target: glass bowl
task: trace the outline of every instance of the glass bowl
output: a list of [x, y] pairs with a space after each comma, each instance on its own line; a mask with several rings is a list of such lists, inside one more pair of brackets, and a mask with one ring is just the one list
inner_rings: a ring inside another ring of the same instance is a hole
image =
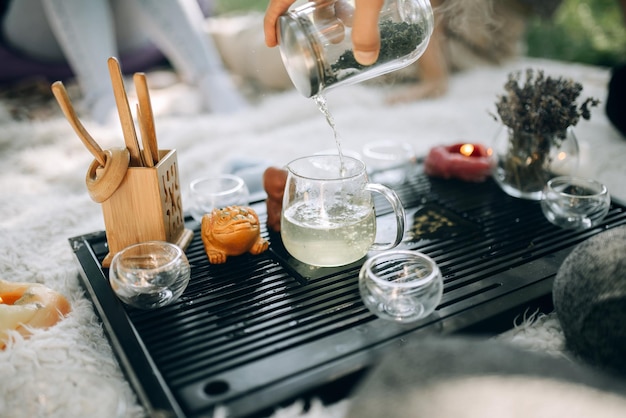
[[436, 308], [441, 301], [443, 290], [443, 280], [440, 270], [434, 260], [422, 253], [405, 250], [393, 250], [377, 254], [366, 260], [360, 271], [359, 278], [359, 288], [362, 299], [365, 305], [369, 310], [380, 318], [405, 323], [416, 321], [430, 315]]
[[190, 279], [190, 265], [186, 256], [181, 248], [174, 244], [162, 241], [150, 241], [132, 245], [115, 254], [110, 265], [109, 274], [110, 285], [118, 297], [126, 304], [141, 309], [149, 309], [165, 306], [177, 300], [187, 287]]
[[378, 141], [365, 144], [363, 148], [363, 161], [365, 162], [369, 176], [374, 182], [390, 185], [397, 185], [405, 182], [416, 160], [416, 156], [412, 146], [408, 143], [389, 140], [385, 141]]
[[243, 178], [235, 175], [228, 174], [216, 175], [218, 176], [197, 178], [190, 183], [190, 213], [196, 221], [201, 222], [203, 216], [216, 208], [220, 209], [228, 206], [237, 205], [244, 206], [249, 204], [249, 190]]
[[542, 192], [541, 208], [546, 218], [553, 224], [562, 228], [579, 230], [590, 228], [598, 224], [607, 215], [610, 205], [610, 195], [606, 186], [596, 180], [572, 176], [559, 176], [548, 181]]

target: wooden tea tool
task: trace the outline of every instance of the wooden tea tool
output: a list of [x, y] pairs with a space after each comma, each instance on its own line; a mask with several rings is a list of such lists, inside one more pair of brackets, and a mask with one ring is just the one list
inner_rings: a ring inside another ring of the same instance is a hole
[[[87, 176], [87, 184], [93, 199], [101, 204], [104, 220], [107, 244], [109, 252], [102, 261], [102, 267], [108, 268], [116, 253], [133, 244], [148, 241], [167, 241], [186, 249], [193, 237], [193, 231], [186, 228], [179, 181], [179, 174], [176, 150], [159, 150], [157, 145], [151, 106], [144, 76], [140, 75], [136, 78], [139, 100], [137, 111], [144, 149], [141, 150], [135, 128], [133, 117], [124, 86], [120, 67], [116, 58], [112, 57], [107, 61], [126, 146], [124, 149], [103, 151], [104, 167], [96, 159], [89, 168]], [[87, 142], [94, 153], [102, 152], [95, 142]]]
[[110, 197], [117, 189], [125, 177], [129, 164], [129, 152], [126, 148], [114, 149], [103, 151], [102, 149], [84, 127], [78, 118], [69, 98], [69, 96], [62, 82], [58, 80], [52, 84], [52, 91], [64, 114], [78, 136], [86, 147], [95, 158], [87, 173], [86, 180], [87, 188], [91, 198], [96, 202], [101, 203]]
[[130, 165], [134, 167], [139, 167], [143, 166], [142, 158], [131, 111], [124, 85], [122, 72], [118, 60], [114, 57], [108, 58], [108, 66], [119, 116], [121, 122], [125, 144], [130, 153]]
[[[138, 107], [137, 111], [142, 139], [142, 144], [144, 148], [144, 160], [147, 160], [147, 153], [151, 156], [151, 164], [157, 164], [159, 160], [158, 146], [153, 112], [145, 73], [135, 73], [133, 78], [138, 98]], [[144, 161], [147, 166], [149, 161]]]
[[52, 84], [52, 91], [66, 118], [68, 120], [78, 136], [86, 147], [100, 164], [101, 166], [105, 167], [105, 154], [101, 148], [86, 130], [80, 121], [71, 103], [66, 89], [61, 81], [57, 81]]
[[87, 171], [86, 180], [86, 185], [90, 196], [96, 203], [101, 203], [109, 199], [120, 186], [124, 179], [130, 162], [130, 155], [128, 149], [124, 148], [117, 148], [104, 151], [106, 156], [106, 162], [104, 166], [100, 166], [95, 159]]
[[139, 121], [139, 125], [143, 147], [142, 154], [145, 166], [149, 168], [154, 166], [154, 162], [152, 154], [151, 145], [148, 139], [148, 133], [144, 118], [139, 103], [136, 107], [137, 116]]

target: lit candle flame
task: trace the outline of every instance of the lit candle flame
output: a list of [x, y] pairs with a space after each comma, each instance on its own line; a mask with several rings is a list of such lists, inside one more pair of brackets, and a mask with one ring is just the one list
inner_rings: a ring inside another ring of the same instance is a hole
[[469, 157], [473, 153], [474, 149], [474, 146], [471, 144], [464, 144], [460, 147], [459, 152], [463, 155]]

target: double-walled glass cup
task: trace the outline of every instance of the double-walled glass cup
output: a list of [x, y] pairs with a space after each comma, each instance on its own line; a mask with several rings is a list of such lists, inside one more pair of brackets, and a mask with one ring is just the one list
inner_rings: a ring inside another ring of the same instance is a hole
[[132, 245], [115, 254], [110, 265], [109, 274], [110, 285], [118, 297], [126, 304], [141, 309], [150, 309], [167, 305], [178, 299], [187, 287], [190, 279], [190, 265], [184, 251], [177, 245], [163, 241], [149, 241]]
[[[296, 259], [312, 266], [329, 267], [346, 265], [359, 260], [366, 255], [369, 250], [386, 250], [397, 246], [401, 241], [404, 234], [405, 212], [400, 200], [393, 190], [380, 184], [369, 183], [363, 162], [347, 156], [331, 155], [316, 155], [293, 160], [287, 167], [288, 174], [283, 201], [281, 220], [281, 237], [286, 250]], [[397, 227], [394, 240], [389, 243], [376, 243], [376, 216], [371, 192], [380, 193], [388, 200], [393, 210]]]
[[277, 28], [279, 47], [284, 65], [296, 89], [307, 98], [320, 94], [324, 90], [363, 81], [407, 66], [416, 61], [424, 52], [432, 34], [434, 23], [433, 12], [429, 0], [385, 0], [379, 16], [378, 27], [380, 35], [381, 47], [377, 61], [373, 65], [363, 66], [354, 59], [352, 48], [352, 24], [354, 16], [355, 0], [314, 0], [305, 3], [289, 11], [278, 19]]
[[203, 177], [195, 179], [190, 183], [190, 199], [191, 201], [190, 212], [192, 216], [196, 221], [201, 222], [202, 218], [205, 214], [211, 213], [213, 209], [218, 209], [233, 205], [245, 206], [249, 204], [250, 193], [245, 181], [239, 176], [228, 174], [223, 174], [211, 177]]
[[404, 323], [416, 321], [426, 317], [434, 311], [440, 302], [443, 294], [443, 279], [436, 262], [426, 255], [415, 251], [388, 251], [373, 256], [366, 261], [360, 270], [359, 281], [359, 288], [362, 299], [367, 308], [380, 318]]
[[408, 143], [390, 140], [386, 140], [367, 143], [363, 146], [363, 161], [365, 162], [370, 177], [373, 181], [393, 186], [401, 184], [405, 182], [416, 160], [416, 156], [412, 146]]
[[542, 193], [541, 207], [545, 216], [552, 224], [567, 229], [585, 229], [597, 225], [608, 213], [610, 205], [610, 195], [606, 186], [596, 180], [573, 176], [559, 176], [548, 181]]

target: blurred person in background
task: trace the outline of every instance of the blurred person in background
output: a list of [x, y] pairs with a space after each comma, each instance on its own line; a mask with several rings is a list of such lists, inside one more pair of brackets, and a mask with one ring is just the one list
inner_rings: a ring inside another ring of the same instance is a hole
[[197, 87], [202, 97], [203, 109], [209, 112], [234, 112], [248, 105], [223, 65], [221, 58], [210, 37], [203, 32], [205, 14], [210, 11], [210, 3], [202, 5], [196, 0], [22, 0], [0, 1], [0, 52], [2, 59], [0, 82], [14, 82], [30, 76], [43, 76], [51, 81], [69, 76], [75, 76], [83, 95], [82, 106], [95, 121], [106, 123], [116, 107], [106, 60], [112, 56], [120, 59], [125, 74], [146, 70], [166, 58], [184, 81]]
[[[450, 73], [484, 65], [499, 65], [523, 53], [523, 40], [527, 20], [535, 14], [545, 18], [551, 18], [562, 0], [430, 0], [435, 17], [435, 27], [427, 48], [423, 55], [412, 65], [404, 69], [379, 77], [374, 83], [392, 84], [403, 83], [402, 87], [399, 91], [390, 93], [388, 99], [389, 103], [399, 103], [443, 95], [447, 90]], [[356, 0], [352, 36], [356, 60], [365, 65], [374, 63], [380, 46], [377, 27], [378, 13], [383, 4], [382, 0]], [[276, 24], [278, 17], [293, 4], [295, 0], [270, 0], [266, 9], [264, 30], [266, 43], [269, 47], [277, 46]]]
[[391, 80], [405, 84], [399, 92], [392, 93], [388, 100], [392, 103], [399, 103], [443, 95], [447, 91], [449, 75], [454, 72], [466, 70], [480, 66], [501, 65], [507, 61], [524, 54], [524, 37], [527, 23], [530, 17], [537, 15], [546, 19], [551, 18], [563, 0], [430, 0], [435, 16], [435, 27], [427, 49], [415, 64], [397, 74], [387, 77], [387, 82]]

